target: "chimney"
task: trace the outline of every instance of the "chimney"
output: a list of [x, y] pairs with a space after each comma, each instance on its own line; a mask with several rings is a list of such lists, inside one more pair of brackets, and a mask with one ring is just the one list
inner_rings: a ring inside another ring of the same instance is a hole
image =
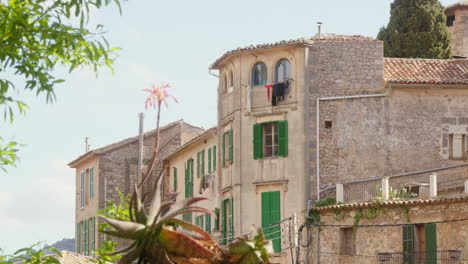
[[321, 36], [321, 25], [324, 23], [320, 22], [317, 22], [318, 28], [318, 37], [320, 40]]

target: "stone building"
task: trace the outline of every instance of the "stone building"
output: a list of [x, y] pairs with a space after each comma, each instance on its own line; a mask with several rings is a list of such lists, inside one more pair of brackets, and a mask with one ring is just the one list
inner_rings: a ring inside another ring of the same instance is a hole
[[[71, 168], [76, 168], [76, 194], [75, 217], [76, 234], [75, 238], [76, 252], [86, 255], [92, 254], [92, 250], [100, 246], [106, 236], [98, 233], [98, 223], [97, 210], [105, 208], [107, 202], [120, 203], [118, 190], [126, 194], [132, 192], [136, 177], [138, 162], [138, 135], [97, 149], [91, 150], [80, 156], [68, 164]], [[172, 153], [179, 147], [201, 133], [203, 129], [191, 125], [181, 120], [164, 126], [160, 128], [160, 140], [159, 155], [154, 169], [150, 177], [143, 187], [143, 191], [147, 193], [152, 191], [154, 179], [162, 170], [162, 160]], [[143, 160], [143, 173], [149, 164], [152, 158], [155, 141], [156, 130], [144, 133]]]
[[449, 6], [445, 8], [444, 12], [447, 17], [447, 25], [452, 35], [452, 43], [454, 51], [454, 56], [464, 57], [468, 57], [468, 1], [465, 0], [458, 3]]
[[[210, 69], [219, 71], [218, 106], [218, 146], [225, 145], [224, 151], [217, 154], [223, 163], [219, 168], [220, 198], [233, 201], [234, 234], [238, 235], [249, 231], [251, 226], [268, 226], [290, 216], [295, 212], [304, 212], [308, 202], [323, 197], [323, 192], [337, 183], [391, 175], [448, 166], [465, 162], [467, 157], [468, 109], [468, 65], [466, 60], [436, 60], [383, 58], [383, 43], [369, 37], [320, 34], [314, 37], [249, 46], [228, 51], [211, 65]], [[279, 237], [268, 237], [276, 241], [275, 250], [281, 251], [285, 242]]]
[[[420, 199], [398, 200], [383, 202], [370, 202], [327, 206], [316, 208], [321, 224], [318, 240], [316, 235], [309, 243], [310, 263], [356, 263], [369, 264], [379, 263], [383, 264], [404, 263], [443, 263], [460, 264], [467, 263], [468, 257], [468, 195], [443, 197], [431, 199]], [[314, 235], [318, 227], [313, 227]], [[320, 242], [317, 250], [317, 241]]]
[[[217, 240], [226, 239], [228, 232], [226, 228], [221, 235], [222, 227], [230, 225], [224, 223], [220, 223], [221, 218], [228, 222], [229, 218], [225, 214], [222, 218], [220, 208], [227, 202], [220, 201], [219, 192], [219, 183], [216, 171], [218, 166], [217, 155], [218, 150], [217, 141], [217, 128], [214, 127], [202, 133], [177, 149], [163, 161], [166, 171], [164, 184], [163, 186], [165, 194], [172, 192], [177, 193], [176, 201], [187, 199], [194, 197], [204, 197], [208, 199], [197, 203], [197, 205], [207, 209], [214, 213], [219, 217], [214, 217], [209, 214], [193, 213], [184, 214], [181, 218], [187, 221], [198, 225], [210, 234], [217, 236]], [[224, 214], [227, 210], [223, 210]]]

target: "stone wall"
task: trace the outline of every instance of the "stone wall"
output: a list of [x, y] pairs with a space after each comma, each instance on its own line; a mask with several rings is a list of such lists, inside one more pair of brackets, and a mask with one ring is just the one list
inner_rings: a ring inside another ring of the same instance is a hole
[[[378, 253], [388, 252], [403, 253], [403, 226], [368, 227], [358, 227], [354, 229], [352, 238], [355, 250], [354, 254], [349, 256], [342, 254], [340, 233], [342, 227], [336, 227], [326, 226], [320, 228], [320, 263], [370, 263], [380, 263], [376, 257]], [[410, 205], [381, 208], [371, 218], [362, 217], [359, 221], [359, 225], [413, 224], [464, 219], [468, 219], [468, 203], [466, 199], [464, 201], [420, 205]], [[468, 226], [467, 221], [436, 223], [437, 241], [437, 250], [462, 250], [461, 259], [468, 259]], [[321, 224], [338, 225], [353, 226], [356, 222], [357, 209], [351, 210], [340, 210], [321, 212]], [[315, 252], [310, 257], [311, 263], [316, 263], [317, 257], [317, 242], [315, 238], [309, 251]], [[365, 214], [370, 214], [368, 209], [362, 209]], [[316, 228], [314, 228], [312, 234], [316, 235]]]
[[449, 27], [449, 31], [451, 32], [452, 36], [452, 44], [454, 52], [454, 55], [468, 57], [468, 9], [462, 9], [458, 10], [455, 10], [455, 12], [451, 14], [446, 15], [455, 15], [455, 20], [453, 26]]
[[[383, 45], [382, 41], [368, 40], [340, 41], [336, 40], [323, 40], [315, 43], [305, 51], [307, 55], [305, 78], [305, 112], [304, 119], [306, 140], [305, 149], [306, 160], [304, 169], [310, 192], [309, 199], [314, 199], [316, 195], [316, 126], [316, 116], [317, 98], [362, 94], [383, 93]], [[338, 149], [330, 144], [333, 139], [333, 132], [325, 129], [324, 120], [329, 120], [337, 111], [334, 105], [326, 103], [320, 106], [321, 126], [320, 130], [322, 141], [320, 147], [324, 155], [333, 157], [339, 155]], [[336, 174], [338, 167], [337, 161], [331, 161], [321, 165], [327, 176]]]

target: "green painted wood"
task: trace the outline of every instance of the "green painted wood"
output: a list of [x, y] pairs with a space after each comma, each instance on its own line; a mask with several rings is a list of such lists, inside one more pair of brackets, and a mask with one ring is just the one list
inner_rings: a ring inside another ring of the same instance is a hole
[[437, 262], [437, 228], [436, 223], [427, 223], [429, 224], [425, 224], [426, 248], [426, 264], [436, 264]]
[[205, 174], [205, 152], [204, 148], [201, 152], [201, 176], [204, 176]]
[[229, 161], [232, 165], [233, 161], [233, 131], [231, 128], [229, 131]]
[[403, 259], [403, 263], [406, 264], [414, 264], [414, 225], [404, 225], [403, 228], [403, 252], [404, 254]]
[[77, 228], [76, 243], [75, 241], [76, 245], [77, 253], [80, 253], [81, 255], [81, 222], [77, 223]]
[[223, 238], [221, 242], [222, 242], [221, 245], [226, 245], [227, 241], [227, 216], [226, 218], [227, 212], [227, 208], [226, 207], [227, 203], [227, 199], [225, 199], [222, 201], [221, 214], [222, 215], [221, 224], [222, 238]]
[[288, 156], [288, 125], [287, 121], [278, 121], [278, 155], [281, 156]]
[[90, 188], [89, 194], [89, 198], [93, 198], [94, 196], [94, 168], [90, 168], [90, 172], [89, 170], [90, 176], [90, 181], [89, 186], [90, 184], [89, 188]]
[[263, 158], [263, 128], [261, 123], [257, 124], [254, 124], [253, 127], [253, 145], [254, 159], [259, 159]]
[[226, 151], [225, 146], [226, 145], [225, 134], [223, 134], [222, 139], [222, 161], [223, 167], [226, 167], [226, 159], [225, 155]]
[[213, 155], [212, 153], [213, 157], [213, 170], [216, 170], [217, 164], [216, 146], [214, 146], [213, 149]]
[[233, 199], [231, 196], [229, 199], [228, 197], [229, 203], [229, 231], [228, 229], [229, 235], [229, 240], [227, 241], [231, 242], [234, 238], [234, 216], [233, 214], [234, 210], [233, 203]]
[[212, 152], [212, 148], [209, 148], [208, 151], [208, 172], [210, 173], [212, 170], [212, 160], [211, 156]]
[[270, 227], [269, 226], [278, 222], [281, 220], [280, 199], [280, 191], [274, 191], [270, 192], [262, 192], [261, 197], [262, 228], [264, 228], [265, 238], [272, 241], [275, 252], [281, 252], [281, 228], [279, 225]]
[[219, 208], [215, 208], [214, 211], [215, 215], [216, 215], [214, 223], [214, 229], [216, 230], [220, 230], [219, 225], [220, 219], [220, 215]]
[[173, 189], [176, 193], [177, 189], [177, 177], [178, 179], [177, 172], [177, 168], [175, 167], [173, 167]]
[[210, 234], [211, 232], [211, 215], [209, 214], [205, 214], [205, 231]]

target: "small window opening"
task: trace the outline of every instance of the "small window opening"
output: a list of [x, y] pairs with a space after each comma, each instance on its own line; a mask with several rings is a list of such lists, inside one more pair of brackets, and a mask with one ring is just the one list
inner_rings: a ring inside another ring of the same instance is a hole
[[450, 27], [454, 25], [455, 21], [455, 15], [450, 15], [452, 16], [447, 16], [447, 18], [446, 23], [448, 27]]
[[329, 129], [332, 128], [332, 121], [325, 121], [325, 128]]
[[341, 228], [341, 254], [344, 255], [354, 255], [355, 253], [355, 241], [353, 233], [353, 228]]

